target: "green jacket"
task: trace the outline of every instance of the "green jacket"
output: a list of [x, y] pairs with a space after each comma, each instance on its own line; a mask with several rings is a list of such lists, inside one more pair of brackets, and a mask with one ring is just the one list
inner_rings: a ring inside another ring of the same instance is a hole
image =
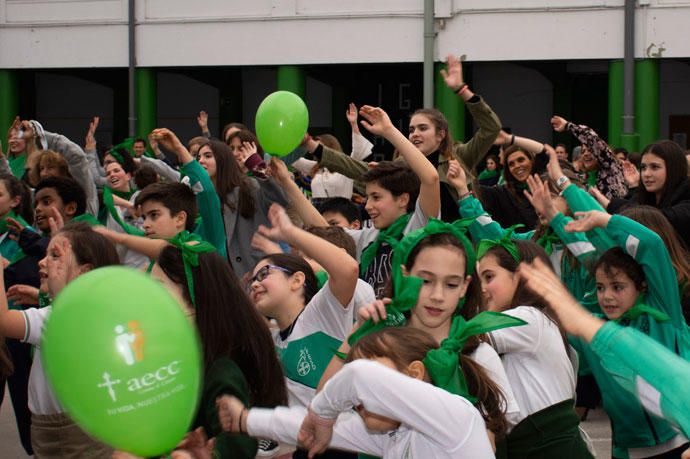
[[[501, 128], [501, 123], [498, 117], [487, 103], [477, 95], [478, 101], [465, 103], [465, 104], [479, 128], [468, 142], [454, 144], [453, 155], [465, 168], [468, 172], [472, 172], [493, 144]], [[369, 170], [368, 163], [354, 159], [350, 156], [324, 146], [322, 155], [319, 165], [333, 172], [338, 172], [354, 180], [357, 193], [364, 194], [364, 186], [360, 178]], [[440, 181], [445, 184], [454, 199], [458, 198], [456, 190], [447, 182], [448, 158], [441, 158], [437, 169], [440, 177]], [[404, 162], [403, 157], [396, 160]]]
[[216, 440], [213, 458], [229, 459], [242, 458], [253, 459], [257, 451], [257, 441], [245, 435], [225, 432], [221, 428], [216, 405], [216, 399], [223, 395], [232, 395], [241, 400], [246, 406], [250, 405], [248, 384], [241, 370], [233, 360], [223, 358], [214, 362], [208, 370], [204, 378], [204, 384], [200, 402], [193, 428], [203, 427], [209, 439], [215, 436]]
[[[675, 271], [671, 263], [670, 257], [662, 240], [657, 234], [638, 223], [625, 217], [614, 215], [605, 229], [611, 239], [642, 266], [647, 280], [647, 290], [644, 301], [649, 306], [664, 312], [672, 319], [667, 322], [658, 322], [645, 314], [625, 324], [647, 335], [652, 339], [686, 359], [690, 358], [690, 333], [682, 315]], [[663, 443], [674, 437], [677, 433], [667, 421], [649, 415], [635, 396], [621, 389], [617, 379], [617, 370], [599, 359], [594, 349], [583, 340], [570, 340], [587, 362], [601, 390], [604, 408], [608, 413], [612, 423], [614, 450], [615, 457], [625, 457], [625, 449], [647, 447]]]

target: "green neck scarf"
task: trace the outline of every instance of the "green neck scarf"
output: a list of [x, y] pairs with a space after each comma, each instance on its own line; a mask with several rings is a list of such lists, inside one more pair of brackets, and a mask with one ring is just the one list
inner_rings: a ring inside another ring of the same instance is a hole
[[488, 250], [496, 246], [501, 246], [508, 252], [515, 261], [519, 263], [521, 259], [517, 245], [511, 240], [512, 234], [514, 233], [515, 229], [524, 226], [521, 223], [508, 228], [501, 239], [495, 240], [484, 239], [480, 241], [477, 250], [477, 259], [481, 259], [486, 254]]
[[144, 236], [145, 232], [142, 230], [124, 222], [116, 208], [113, 199], [113, 194], [128, 200], [134, 192], [117, 192], [108, 187], [104, 187], [103, 192], [103, 203], [111, 217], [116, 221], [127, 234], [139, 236]]
[[92, 227], [101, 225], [97, 218], [90, 214], [86, 213], [73, 217], [72, 221], [75, 222], [86, 222], [90, 226]]
[[598, 175], [596, 170], [592, 171], [588, 171], [587, 174], [587, 183], [588, 187], [592, 187], [596, 186], [597, 182], [597, 177]]
[[18, 221], [24, 227], [29, 227], [30, 225], [19, 215], [14, 212], [14, 210], [10, 210], [4, 217], [0, 218], [0, 234], [3, 234], [7, 232], [7, 218], [11, 218]]
[[406, 226], [411, 218], [411, 214], [409, 213], [399, 217], [387, 228], [380, 230], [376, 240], [366, 247], [362, 253], [360, 259], [360, 274], [363, 275], [374, 260], [381, 246], [385, 242], [395, 249], [401, 237]]
[[637, 298], [633, 307], [628, 310], [618, 318], [613, 320], [617, 323], [619, 323], [624, 320], [628, 320], [632, 321], [644, 314], [648, 315], [658, 322], [666, 322], [672, 319], [665, 313], [659, 310], [644, 304], [644, 299], [641, 293]]
[[498, 171], [496, 170], [490, 170], [486, 169], [481, 172], [477, 178], [479, 179], [477, 180], [485, 180], [496, 177], [498, 175]]
[[198, 236], [185, 230], [179, 233], [174, 237], [167, 241], [180, 250], [182, 256], [187, 286], [192, 304], [196, 309], [194, 284], [192, 267], [199, 267], [199, 255], [203, 253], [208, 253], [215, 252], [216, 248], [211, 244], [203, 240]]
[[460, 366], [460, 354], [467, 340], [473, 336], [508, 327], [526, 325], [525, 321], [501, 313], [485, 311], [467, 321], [461, 316], [456, 316], [452, 322], [448, 337], [444, 339], [439, 348], [428, 351], [423, 362], [432, 379], [434, 385], [454, 394], [461, 396], [476, 404], [477, 399], [469, 394], [467, 382]]
[[9, 163], [12, 175], [20, 180], [24, 176], [26, 168], [27, 153], [22, 153], [15, 156], [8, 155], [7, 159]]
[[560, 244], [561, 240], [551, 227], [548, 227], [542, 236], [537, 239], [536, 243], [544, 249], [548, 255], [553, 254], [554, 244]]
[[329, 277], [327, 272], [322, 270], [315, 273], [315, 274], [317, 281], [317, 287], [319, 290], [322, 289], [326, 282], [328, 281]]

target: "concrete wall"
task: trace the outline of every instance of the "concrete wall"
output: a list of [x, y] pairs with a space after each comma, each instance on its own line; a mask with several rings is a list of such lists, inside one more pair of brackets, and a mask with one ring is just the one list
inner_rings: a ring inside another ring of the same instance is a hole
[[[390, 62], [418, 62], [422, 60], [422, 1], [418, 0], [251, 0], [209, 0], [192, 2], [187, 0], [136, 0], [137, 59], [140, 66], [204, 66]], [[450, 53], [463, 53], [472, 61], [591, 59], [621, 58], [623, 53], [623, 0], [436, 0], [437, 60]], [[122, 67], [127, 65], [127, 0], [0, 0], [0, 68]], [[690, 57], [690, 41], [686, 39], [686, 23], [690, 13], [690, 0], [641, 0], [637, 11], [636, 56]]]

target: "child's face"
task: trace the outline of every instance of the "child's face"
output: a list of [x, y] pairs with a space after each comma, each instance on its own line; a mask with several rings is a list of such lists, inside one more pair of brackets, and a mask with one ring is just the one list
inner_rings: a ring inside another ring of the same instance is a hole
[[[413, 310], [410, 320], [411, 326], [428, 332], [438, 340], [446, 337], [459, 300], [465, 296], [471, 278], [465, 275], [466, 271], [465, 266], [466, 261], [464, 255], [458, 248], [449, 246], [426, 247], [419, 252], [409, 273], [424, 280], [420, 290], [417, 304]], [[437, 336], [436, 330], [446, 336]]]
[[365, 208], [369, 215], [375, 228], [380, 229], [384, 229], [388, 227], [398, 218], [407, 212], [407, 206], [409, 199], [409, 194], [405, 193], [396, 197], [388, 190], [382, 187], [376, 182], [371, 182], [366, 184], [366, 188], [367, 200]]
[[21, 198], [19, 197], [12, 198], [10, 194], [7, 189], [5, 181], [0, 180], [0, 216], [3, 216], [10, 212], [12, 209], [18, 205]]
[[488, 159], [486, 165], [486, 169], [491, 171], [496, 169], [497, 166], [495, 161], [492, 159]]
[[322, 215], [327, 222], [331, 226], [338, 226], [343, 228], [358, 229], [359, 227], [359, 221], [355, 220], [354, 222], [350, 223], [344, 215], [338, 212], [334, 211], [325, 211]]
[[663, 190], [667, 176], [666, 163], [662, 158], [652, 153], [647, 153], [642, 157], [641, 164], [641, 177], [643, 185], [648, 192], [653, 193], [658, 193]]
[[517, 151], [511, 154], [507, 158], [507, 166], [509, 171], [518, 182], [525, 182], [532, 171], [532, 161], [523, 151]]
[[129, 182], [131, 179], [131, 174], [125, 172], [121, 165], [116, 162], [106, 165], [106, 174], [109, 185], [113, 190], [122, 191], [129, 191], [130, 187]]
[[60, 234], [58, 234], [51, 239], [46, 252], [46, 256], [39, 263], [40, 290], [49, 293], [53, 298], [72, 280], [82, 273], [88, 270], [86, 266], [82, 266], [78, 265], [69, 239]]
[[519, 281], [518, 276], [514, 273], [500, 266], [495, 255], [489, 254], [483, 257], [479, 262], [477, 271], [480, 279], [482, 293], [484, 300], [485, 308], [490, 311], [499, 312], [509, 308], [518, 285]]
[[281, 305], [289, 301], [292, 296], [296, 293], [296, 285], [292, 275], [288, 273], [276, 266], [269, 260], [263, 260], [253, 269], [252, 277], [248, 286], [248, 292], [252, 301], [260, 313], [267, 317], [275, 317], [277, 311]]
[[217, 170], [215, 157], [209, 145], [206, 145], [199, 149], [197, 160], [202, 167], [206, 170], [209, 176], [212, 180], [215, 179], [216, 174]]
[[446, 133], [442, 131], [437, 131], [435, 126], [429, 117], [422, 114], [417, 114], [410, 119], [409, 130], [409, 139], [424, 155], [428, 155], [436, 151], [438, 148]]
[[146, 237], [157, 239], [169, 239], [174, 237], [185, 228], [186, 218], [186, 213], [182, 211], [174, 216], [171, 215], [170, 209], [164, 206], [160, 201], [149, 200], [142, 203], [142, 211], [144, 220], [143, 227]]
[[231, 151], [238, 165], [243, 172], [247, 171], [246, 167], [244, 163], [246, 158], [246, 153], [242, 141], [239, 137], [234, 137], [231, 141], [229, 145]]
[[39, 190], [35, 196], [35, 225], [40, 231], [45, 232], [50, 231], [50, 226], [48, 218], [51, 216], [51, 208], [55, 207], [65, 219], [72, 216], [76, 209], [76, 203], [69, 203], [66, 207], [55, 188], [47, 187]]
[[613, 320], [619, 318], [633, 306], [640, 292], [630, 277], [622, 271], [612, 267], [608, 275], [604, 267], [599, 267], [595, 273], [598, 303], [603, 311], [609, 319]]

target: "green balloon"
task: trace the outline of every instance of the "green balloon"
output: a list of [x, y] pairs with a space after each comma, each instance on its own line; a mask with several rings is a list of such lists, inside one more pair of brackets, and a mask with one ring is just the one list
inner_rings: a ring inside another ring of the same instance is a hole
[[308, 110], [302, 99], [297, 95], [288, 91], [277, 91], [264, 98], [257, 111], [255, 120], [256, 134], [265, 152], [275, 156], [285, 156], [294, 150], [302, 141], [309, 124]]
[[69, 284], [56, 298], [42, 337], [42, 355], [45, 372], [57, 398], [72, 418], [88, 433], [115, 448], [143, 456], [157, 456], [172, 450], [189, 429], [198, 404], [201, 380], [201, 352], [195, 328], [183, 312], [181, 306], [163, 286], [142, 272], [118, 266], [97, 269], [80, 276]]

